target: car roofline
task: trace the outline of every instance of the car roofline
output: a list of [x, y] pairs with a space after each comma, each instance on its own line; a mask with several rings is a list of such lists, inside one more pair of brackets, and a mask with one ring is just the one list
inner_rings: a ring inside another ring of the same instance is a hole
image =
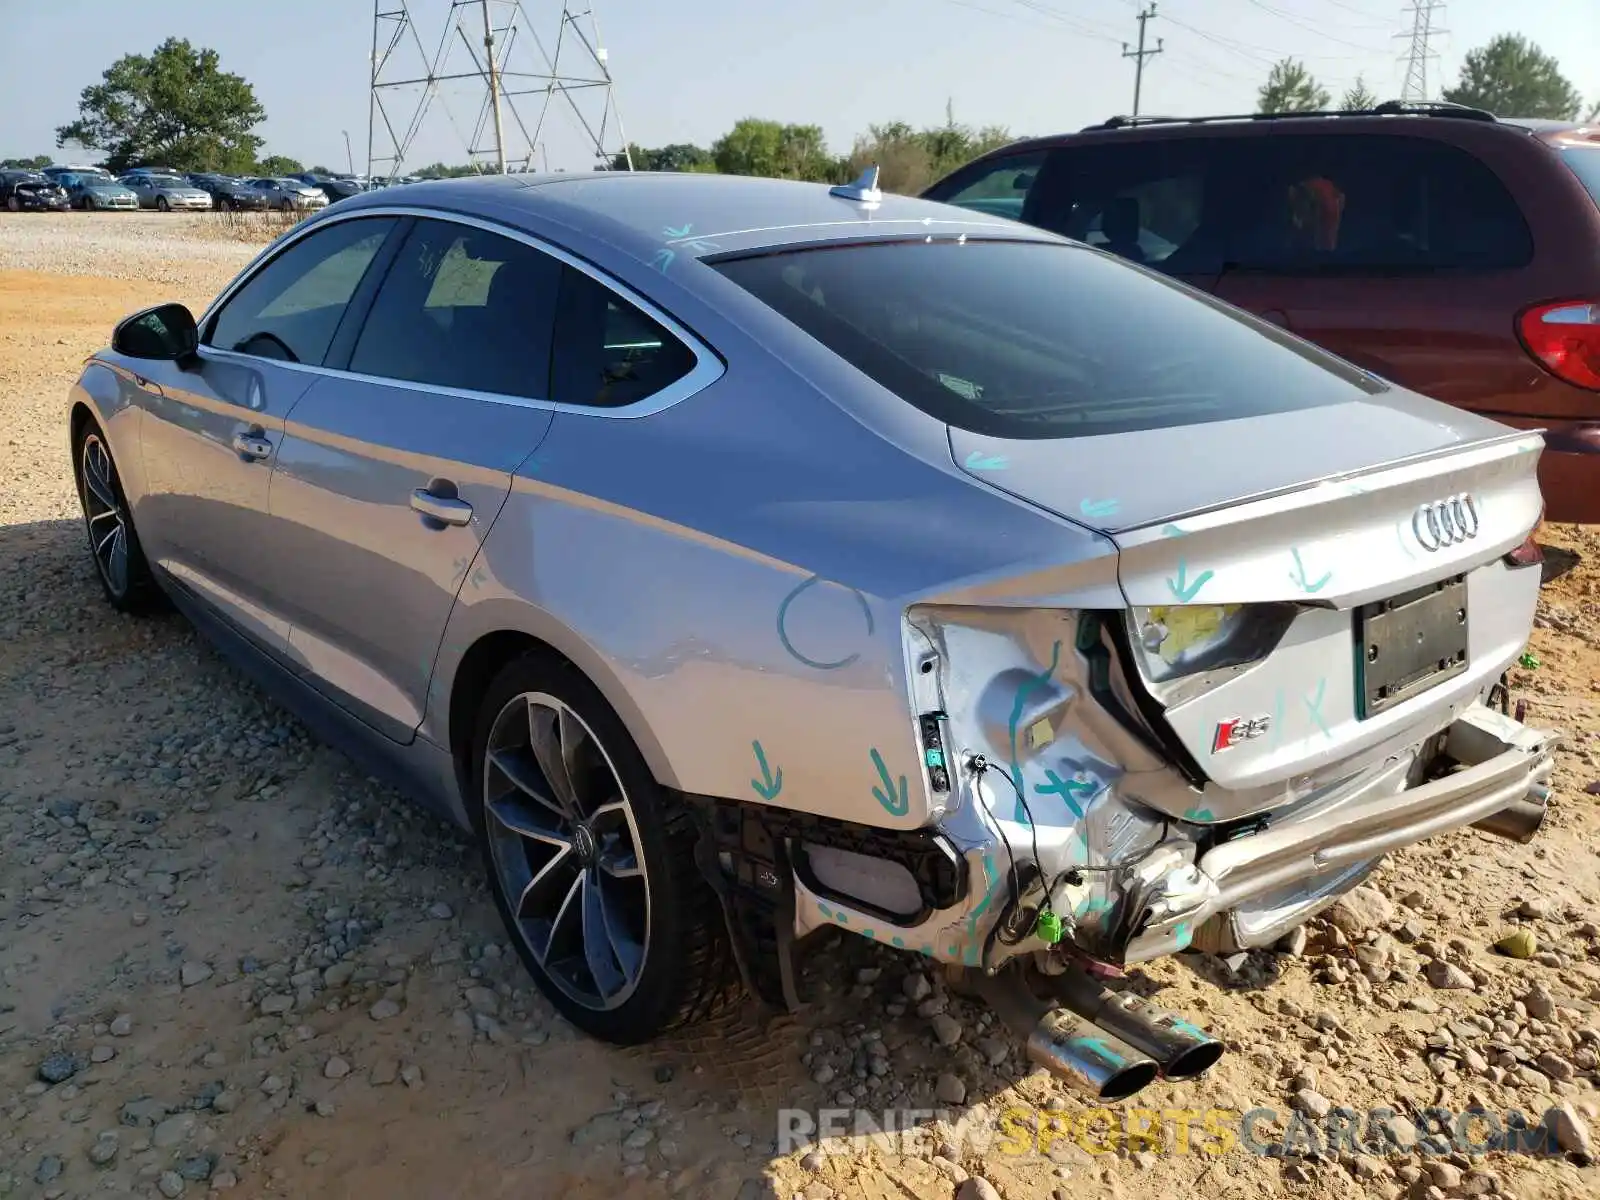
[[[1233, 133], [1249, 129], [1262, 135], [1301, 126], [1314, 128], [1321, 124], [1348, 126], [1371, 123], [1409, 123], [1439, 118], [1493, 127], [1524, 136], [1558, 135], [1571, 129], [1550, 129], [1523, 124], [1526, 119], [1497, 117], [1484, 110], [1448, 105], [1428, 105], [1382, 110], [1321, 110], [1305, 112], [1264, 114], [1258, 113], [1187, 116], [1114, 116], [1104, 121], [1074, 130], [1023, 138], [989, 150], [956, 170], [963, 172], [975, 164], [1032, 151], [1044, 151], [1089, 140], [1133, 141], [1146, 132], [1179, 141], [1186, 130], [1215, 126]], [[1584, 128], [1578, 122], [1569, 128]]]

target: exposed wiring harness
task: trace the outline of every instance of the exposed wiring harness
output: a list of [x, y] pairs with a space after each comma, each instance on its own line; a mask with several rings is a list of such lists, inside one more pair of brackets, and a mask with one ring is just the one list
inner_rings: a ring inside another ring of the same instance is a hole
[[[985, 939], [982, 957], [983, 970], [988, 971], [994, 943], [998, 938], [1008, 945], [1016, 945], [1030, 932], [1035, 932], [1052, 945], [1062, 940], [1063, 923], [1052, 907], [1052, 897], [1064, 883], [1073, 886], [1081, 885], [1085, 874], [1115, 874], [1136, 866], [1168, 842], [1172, 823], [1170, 817], [1162, 816], [1160, 834], [1154, 843], [1134, 855], [1115, 863], [1073, 866], [1063, 869], [1048, 883], [1031, 927], [1023, 930], [1014, 929], [1011, 922], [1024, 911], [1022, 900], [1038, 880], [1044, 879], [1036, 821], [1023, 791], [1008, 772], [1000, 769], [999, 773], [1012, 788], [1028, 822], [1032, 841], [1033, 868], [1025, 888], [1019, 881], [1020, 873], [1014, 851], [1000, 819], [986, 807], [987, 814], [1007, 853], [1010, 897]], [[966, 761], [967, 768], [980, 780], [996, 765], [980, 754], [969, 754]], [[1127, 925], [1136, 905], [1128, 907], [1120, 924]]]

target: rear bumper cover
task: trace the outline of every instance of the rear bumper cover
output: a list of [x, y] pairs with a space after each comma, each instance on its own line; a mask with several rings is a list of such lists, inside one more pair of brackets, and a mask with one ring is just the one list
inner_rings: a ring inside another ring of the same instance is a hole
[[1402, 787], [1413, 760], [1405, 758], [1362, 780], [1355, 791], [1337, 795], [1262, 831], [1217, 845], [1196, 862], [1205, 896], [1200, 904], [1144, 930], [1128, 944], [1125, 962], [1134, 963], [1176, 952], [1188, 945], [1195, 927], [1244, 903], [1295, 883], [1358, 867], [1389, 852], [1480, 820], [1548, 784], [1553, 770], [1553, 753], [1561, 738], [1553, 731], [1526, 726], [1479, 703], [1466, 710], [1447, 730], [1444, 754], [1458, 766], [1451, 774], [1410, 788]]

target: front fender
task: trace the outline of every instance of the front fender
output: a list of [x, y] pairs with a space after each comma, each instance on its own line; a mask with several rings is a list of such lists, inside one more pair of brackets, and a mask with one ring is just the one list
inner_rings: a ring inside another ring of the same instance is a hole
[[138, 401], [138, 386], [127, 373], [97, 354], [86, 360], [79, 377], [69, 388], [65, 426], [68, 460], [74, 470], [76, 424], [81, 415], [87, 415], [99, 426], [111, 450], [125, 494], [136, 520], [140, 501], [146, 492], [146, 475], [141, 453], [140, 428], [144, 408]]

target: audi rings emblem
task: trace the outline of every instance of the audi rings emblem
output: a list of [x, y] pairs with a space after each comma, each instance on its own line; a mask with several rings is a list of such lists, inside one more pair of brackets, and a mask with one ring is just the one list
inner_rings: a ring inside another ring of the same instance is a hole
[[1412, 517], [1412, 528], [1419, 542], [1426, 551], [1435, 552], [1446, 546], [1459, 544], [1475, 537], [1480, 530], [1480, 522], [1473, 498], [1469, 493], [1462, 493], [1442, 500], [1426, 503], [1417, 508]]

